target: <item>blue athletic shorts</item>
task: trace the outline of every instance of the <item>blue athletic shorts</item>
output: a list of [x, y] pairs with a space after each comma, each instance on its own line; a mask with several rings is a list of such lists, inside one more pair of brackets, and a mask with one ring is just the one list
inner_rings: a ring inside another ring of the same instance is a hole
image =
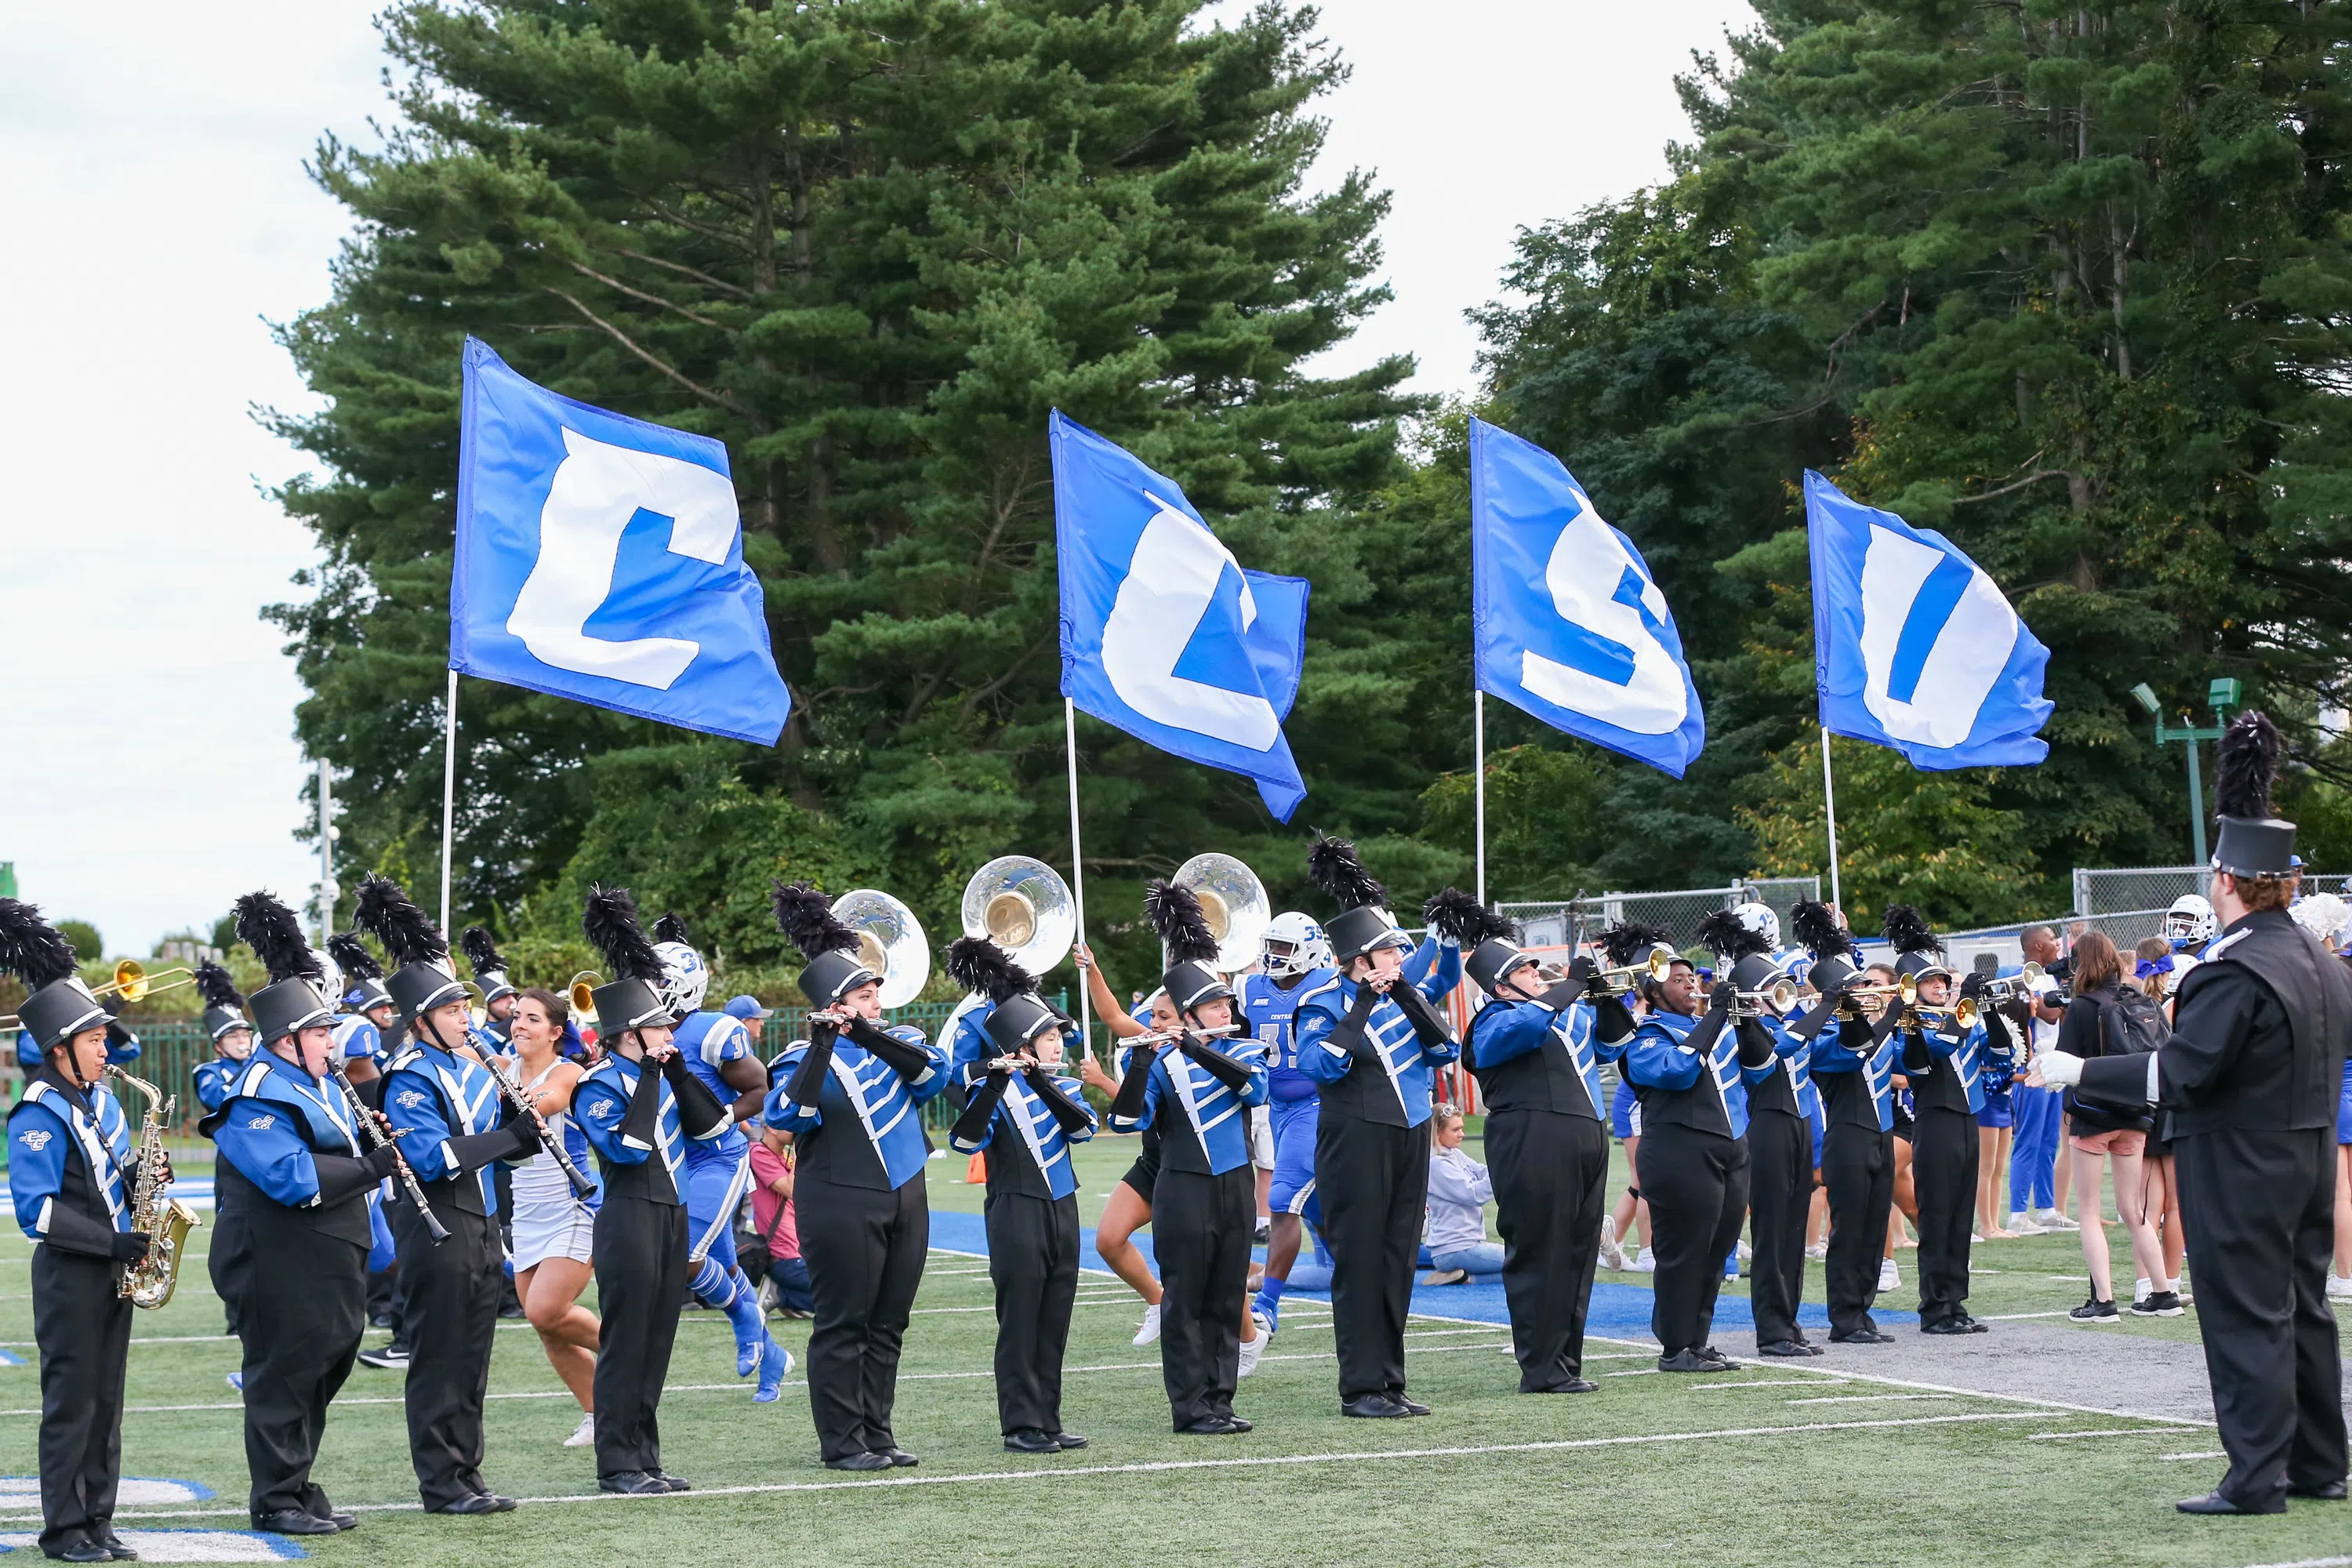
[[2014, 1115], [2011, 1090], [2005, 1088], [1998, 1090], [1987, 1089], [1983, 1095], [1983, 1109], [1978, 1112], [1976, 1120], [1979, 1127], [1997, 1129], [2013, 1127]]
[[1273, 1212], [1300, 1215], [1319, 1231], [1320, 1212], [1315, 1191], [1315, 1148], [1320, 1102], [1315, 1098], [1269, 1101], [1275, 1153], [1268, 1204]]
[[[690, 1154], [682, 1172], [685, 1177], [689, 1253], [700, 1247], [706, 1230], [716, 1230], [706, 1256], [719, 1261], [722, 1268], [732, 1269], [737, 1262], [732, 1207], [727, 1202], [739, 1165], [748, 1163], [748, 1147], [732, 1156], [709, 1155], [698, 1160]], [[748, 1186], [735, 1191], [738, 1205]]]
[[2345, 1068], [2339, 1106], [2339, 1115], [2337, 1128], [2337, 1141], [2339, 1144], [2352, 1144], [2352, 1059], [2347, 1059]]
[[1611, 1126], [1614, 1135], [1620, 1142], [1638, 1135], [1640, 1131], [1640, 1106], [1630, 1082], [1621, 1079], [1612, 1097], [1611, 1107]]
[[1811, 1136], [1812, 1168], [1818, 1172], [1821, 1167], [1826, 1122], [1824, 1111], [1817, 1100], [1810, 1111], [1808, 1119]]

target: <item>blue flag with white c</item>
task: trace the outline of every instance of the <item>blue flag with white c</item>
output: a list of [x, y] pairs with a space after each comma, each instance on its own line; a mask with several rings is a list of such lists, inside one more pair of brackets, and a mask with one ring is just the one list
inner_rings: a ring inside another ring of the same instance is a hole
[[2042, 692], [2049, 650], [2032, 636], [1989, 575], [1937, 531], [1913, 528], [1897, 515], [1854, 502], [1822, 475], [1805, 473], [1821, 722], [1836, 733], [1892, 747], [1922, 770], [2040, 763], [2049, 750], [2037, 734], [2054, 709]]
[[1577, 480], [1551, 453], [1475, 417], [1470, 426], [1475, 678], [1478, 687], [1552, 726], [1681, 777], [1705, 744], [1705, 720], [1671, 613], [1638, 550], [1600, 514]]
[[1172, 481], [1055, 410], [1051, 416], [1050, 439], [1055, 486], [1064, 692], [1076, 707], [1165, 752], [1254, 778], [1269, 812], [1286, 823], [1307, 794], [1282, 728], [1297, 694], [1304, 654], [1307, 581], [1242, 569]]
[[761, 584], [743, 561], [740, 521], [725, 446], [719, 440], [629, 418], [548, 392], [512, 371], [487, 345], [468, 337], [466, 348], [449, 664], [454, 670], [705, 732], [772, 746], [790, 711], [790, 696], [772, 659]]

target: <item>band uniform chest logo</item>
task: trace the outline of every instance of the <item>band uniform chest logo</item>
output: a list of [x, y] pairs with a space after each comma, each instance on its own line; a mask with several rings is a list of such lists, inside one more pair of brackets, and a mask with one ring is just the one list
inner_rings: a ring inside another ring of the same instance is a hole
[[28, 1150], [37, 1152], [44, 1149], [52, 1138], [53, 1134], [46, 1130], [34, 1129], [18, 1135], [18, 1142]]
[[396, 1102], [404, 1108], [413, 1110], [423, 1106], [426, 1101], [427, 1097], [424, 1091], [415, 1089], [408, 1089], [401, 1092], [396, 1098]]
[[247, 1125], [252, 1130], [259, 1131], [268, 1130], [274, 1126], [277, 1119], [272, 1114], [261, 1114], [250, 1118]]

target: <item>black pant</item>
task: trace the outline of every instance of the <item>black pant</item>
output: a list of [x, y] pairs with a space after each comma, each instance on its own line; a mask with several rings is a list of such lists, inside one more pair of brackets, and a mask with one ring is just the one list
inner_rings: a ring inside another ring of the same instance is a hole
[[42, 1416], [37, 1437], [44, 1522], [38, 1543], [48, 1552], [110, 1531], [120, 1476], [120, 1445], [130, 1332], [134, 1308], [116, 1292], [121, 1273], [111, 1262], [60, 1251], [47, 1244], [36, 1247], [30, 1268], [36, 1341], [39, 1350]]
[[1219, 1175], [1177, 1171], [1163, 1164], [1155, 1185], [1152, 1212], [1153, 1245], [1163, 1289], [1160, 1314], [1162, 1372], [1174, 1428], [1180, 1431], [1202, 1420], [1231, 1416], [1238, 1377], [1239, 1335], [1255, 1218], [1255, 1173], [1248, 1163]]
[[1832, 1121], [1825, 1130], [1822, 1167], [1830, 1214], [1825, 1289], [1832, 1339], [1877, 1327], [1869, 1311], [1874, 1302], [1895, 1192], [1891, 1133], [1846, 1122]]
[[897, 1372], [905, 1333], [928, 1251], [929, 1222], [926, 1178], [919, 1173], [893, 1192], [800, 1179], [794, 1195], [803, 1256], [809, 1268], [814, 1310], [807, 1355], [807, 1373], [813, 1415], [824, 1460], [897, 1447], [891, 1423]]
[[593, 1250], [602, 1325], [593, 1377], [596, 1464], [600, 1477], [661, 1468], [657, 1410], [674, 1345], [687, 1268], [688, 1222], [685, 1207], [631, 1194], [607, 1194], [594, 1219]]
[[404, 1328], [414, 1348], [405, 1383], [405, 1405], [414, 1467], [423, 1503], [430, 1510], [488, 1489], [478, 1471], [484, 1456], [483, 1413], [503, 1276], [503, 1256], [495, 1220], [455, 1210], [436, 1210], [449, 1234], [438, 1247], [405, 1201], [394, 1230], [401, 1271], [408, 1288]]
[[1078, 1274], [1079, 1223], [1075, 1195], [1055, 1200], [1029, 1194], [991, 1193], [985, 1202], [985, 1222], [998, 1328], [994, 1363], [1001, 1430], [1007, 1435], [1023, 1428], [1061, 1433], [1062, 1371]]
[[1978, 1130], [1974, 1116], [1967, 1111], [1931, 1108], [1918, 1110], [1913, 1138], [1915, 1186], [1918, 1213], [1919, 1312], [1923, 1326], [1966, 1318], [1965, 1304], [1969, 1287], [1969, 1247], [1974, 1224], [1979, 1155]]
[[1396, 1127], [1337, 1113], [1326, 1106], [1318, 1122], [1315, 1170], [1326, 1245], [1333, 1257], [1332, 1295], [1341, 1401], [1370, 1395], [1400, 1396], [1404, 1389], [1403, 1335], [1425, 1214], [1430, 1144], [1428, 1129]]
[[251, 1272], [251, 1247], [244, 1214], [236, 1209], [217, 1210], [213, 1217], [207, 1260], [207, 1274], [223, 1306], [226, 1332], [233, 1336], [240, 1333], [240, 1306]]
[[1642, 1194], [1648, 1203], [1655, 1233], [1653, 1329], [1665, 1356], [1707, 1345], [1726, 1261], [1735, 1250], [1748, 1205], [1749, 1157], [1747, 1142], [1676, 1123], [1645, 1124], [1636, 1163]]
[[1813, 1174], [1811, 1127], [1807, 1119], [1768, 1110], [1751, 1119], [1747, 1136], [1751, 1159], [1750, 1189], [1752, 1254], [1749, 1271], [1751, 1302], [1759, 1345], [1804, 1339], [1796, 1319], [1804, 1283], [1805, 1238]]
[[2197, 1311], [2221, 1436], [2231, 1462], [2219, 1489], [2243, 1506], [2266, 1506], [2287, 1486], [2305, 1490], [2345, 1480], [2347, 1468], [2338, 1327], [2324, 1291], [2331, 1251], [2336, 1151], [2332, 1128], [2287, 1131], [2232, 1130], [2179, 1136], [2172, 1142], [2184, 1224], [2196, 1282]]
[[364, 1328], [364, 1268], [367, 1248], [320, 1232], [291, 1210], [251, 1215], [243, 1231], [268, 1266], [254, 1273], [241, 1306], [246, 1451], [252, 1516], [290, 1510], [324, 1517], [331, 1510], [326, 1493], [310, 1479], [331, 1405], [352, 1368]]
[[1506, 1255], [1502, 1275], [1523, 1393], [1538, 1393], [1563, 1386], [1580, 1378], [1583, 1339], [1605, 1202], [1610, 1148], [1606, 1130], [1599, 1121], [1533, 1109], [1491, 1111], [1486, 1123], [1486, 1140]]

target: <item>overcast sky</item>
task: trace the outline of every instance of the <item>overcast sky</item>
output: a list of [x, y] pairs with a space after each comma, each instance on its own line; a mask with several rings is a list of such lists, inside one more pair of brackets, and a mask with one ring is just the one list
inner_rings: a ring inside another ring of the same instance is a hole
[[[299, 684], [259, 607], [296, 595], [288, 579], [312, 556], [306, 536], [259, 493], [301, 469], [301, 458], [252, 423], [252, 406], [307, 407], [304, 393], [265, 326], [320, 300], [344, 219], [300, 167], [322, 131], [365, 143], [385, 108], [373, 16], [382, 0], [236, 0], [226, 6], [125, 0], [101, 6], [0, 3], [0, 299], [7, 302], [9, 374], [0, 383], [0, 456], [12, 484], [0, 510], [0, 589], [13, 659], [0, 742], [0, 858], [51, 917], [90, 920], [114, 953], [143, 953], [165, 931], [208, 923], [255, 885], [307, 898], [314, 862], [295, 838], [306, 766], [290, 731]], [[1421, 390], [1468, 391], [1476, 343], [1460, 312], [1492, 297], [1515, 231], [1663, 177], [1664, 142], [1685, 132], [1670, 77], [1749, 15], [1744, 1], [1458, 0], [1438, 10], [1397, 0], [1329, 0], [1323, 26], [1354, 66], [1353, 80], [1327, 101], [1329, 172], [1371, 168], [1395, 194], [1383, 243], [1396, 300], [1332, 362], [1340, 370], [1401, 351], [1419, 356]]]

